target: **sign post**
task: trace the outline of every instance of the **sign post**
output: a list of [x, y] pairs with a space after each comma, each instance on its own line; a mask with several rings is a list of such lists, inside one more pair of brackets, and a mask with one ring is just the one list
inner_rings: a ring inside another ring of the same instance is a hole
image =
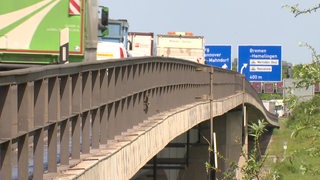
[[238, 46], [238, 72], [245, 75], [246, 79], [251, 82], [277, 82], [281, 81], [282, 69], [282, 61], [281, 46], [259, 46], [248, 45], [244, 46]]
[[213, 66], [219, 67], [220, 68], [232, 70], [231, 51], [231, 46], [229, 45], [206, 45], [205, 48], [205, 60], [206, 64]]

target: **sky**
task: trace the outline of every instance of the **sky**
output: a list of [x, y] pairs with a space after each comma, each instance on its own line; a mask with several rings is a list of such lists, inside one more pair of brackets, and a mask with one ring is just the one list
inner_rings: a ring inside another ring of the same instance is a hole
[[195, 1], [191, 0], [98, 0], [99, 5], [109, 7], [109, 18], [114, 19], [127, 19], [129, 24], [129, 32], [152, 32], [155, 34], [165, 34], [170, 31], [185, 32], [193, 32], [195, 35], [204, 36], [205, 40], [205, 44], [216, 45], [232, 45], [232, 59], [238, 57], [238, 45], [282, 45], [282, 60], [295, 64], [304, 64], [312, 62], [311, 52], [308, 48], [299, 46], [299, 42], [306, 42], [320, 52], [320, 11], [313, 13], [295, 17], [291, 14], [289, 9], [282, 7], [287, 4], [292, 5], [299, 4], [299, 7], [303, 9], [311, 7], [320, 3], [319, 0], [297, 1], [299, 0], [270, 0], [266, 1], [258, 0], [199, 0]]

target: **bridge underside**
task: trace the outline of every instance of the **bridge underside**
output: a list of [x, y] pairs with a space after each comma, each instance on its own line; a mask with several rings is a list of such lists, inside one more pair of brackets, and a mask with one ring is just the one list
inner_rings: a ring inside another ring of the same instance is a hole
[[[91, 151], [90, 156], [82, 157], [78, 164], [63, 171], [58, 174], [47, 174], [44, 178], [50, 178], [57, 179], [61, 178], [72, 179], [130, 179], [149, 161], [159, 152], [167, 146], [172, 140], [201, 123], [210, 119], [210, 113], [215, 117], [221, 116], [226, 113], [233, 110], [241, 109], [242, 105], [248, 106], [249, 120], [259, 118], [263, 116], [271, 126], [276, 126], [275, 122], [267, 118], [264, 113], [264, 108], [252, 97], [248, 94], [239, 93], [224, 99], [216, 100], [212, 102], [212, 112], [210, 110], [210, 101], [203, 101], [191, 104], [159, 114], [149, 118], [142, 123], [127, 130], [106, 145], [100, 147], [99, 150]], [[255, 106], [255, 109], [250, 108]]]
[[[152, 179], [157, 179], [166, 180], [170, 179], [181, 180], [208, 179], [209, 174], [207, 173], [205, 163], [209, 161], [209, 150], [208, 152], [210, 137], [210, 120], [206, 120], [184, 133], [177, 137], [156, 155], [141, 169], [135, 175], [131, 180]], [[240, 166], [243, 161], [240, 153], [244, 153], [245, 147], [251, 150], [254, 143], [250, 137], [247, 143], [244, 131], [245, 131], [243, 124], [243, 110], [242, 106], [238, 106], [238, 107], [222, 115], [213, 118], [213, 124], [216, 140], [216, 149], [219, 155], [217, 158], [217, 167], [220, 171], [210, 173], [216, 178], [224, 180], [225, 176], [221, 171], [225, 172], [232, 167], [233, 162], [238, 162]], [[247, 103], [246, 111], [247, 117], [251, 122], [255, 122], [259, 119], [266, 119], [260, 115], [263, 113], [258, 113], [254, 107], [248, 104]], [[269, 142], [274, 126], [272, 126], [261, 138], [260, 145], [261, 151], [264, 152]], [[242, 171], [228, 171], [230, 176], [233, 173], [234, 178], [241, 176], [235, 172], [239, 173]], [[215, 161], [214, 156], [212, 158], [212, 165]]]

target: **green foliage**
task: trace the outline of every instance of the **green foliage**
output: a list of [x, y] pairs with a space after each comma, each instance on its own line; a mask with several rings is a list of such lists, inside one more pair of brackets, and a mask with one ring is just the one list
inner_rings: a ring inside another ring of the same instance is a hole
[[[209, 140], [207, 138], [203, 137], [207, 143], [209, 144], [208, 148], [209, 158], [210, 160], [213, 153], [214, 153], [213, 146]], [[209, 171], [216, 171], [216, 169], [210, 162], [206, 161], [205, 164], [205, 166], [207, 174], [209, 174]]]
[[301, 69], [294, 74], [294, 77], [297, 79], [299, 79], [299, 82], [297, 83], [297, 87], [304, 87], [309, 88], [309, 86], [313, 85], [316, 83], [320, 82], [320, 67], [318, 63], [314, 62], [310, 63], [312, 64], [307, 64], [303, 65]]
[[309, 86], [314, 84], [320, 82], [320, 55], [318, 54], [317, 53], [313, 47], [306, 43], [299, 43], [301, 44], [299, 45], [307, 48], [311, 51], [312, 55], [312, 63], [309, 64], [299, 65], [294, 66], [293, 71], [293, 76], [294, 78], [299, 80], [297, 87], [304, 87], [309, 88]]
[[[292, 96], [284, 100], [284, 102], [291, 111], [291, 113], [288, 119], [287, 127], [293, 130], [290, 134], [291, 143], [288, 149], [289, 153], [285, 156], [281, 162], [277, 164], [275, 168], [280, 174], [279, 178], [282, 179], [316, 179], [320, 174], [319, 164], [320, 150], [320, 97], [316, 95], [312, 100], [305, 102], [299, 102], [297, 97]], [[320, 56], [313, 47], [306, 43], [300, 43], [300, 45], [309, 49], [312, 55], [312, 63], [303, 65], [297, 65], [292, 69], [294, 78], [299, 80], [296, 86], [299, 88], [303, 87], [307, 88], [316, 83], [320, 82]], [[307, 9], [300, 9], [298, 4], [294, 5], [285, 5], [284, 7], [289, 9], [293, 13], [295, 17], [304, 14], [315, 12], [320, 8], [320, 4], [319, 4]]]
[[260, 172], [263, 165], [266, 159], [266, 157], [260, 158], [252, 154], [250, 154], [247, 160], [245, 166], [240, 170], [244, 172], [243, 179], [248, 180], [255, 179], [259, 179]]
[[[298, 103], [298, 97], [293, 95], [290, 96], [288, 97], [283, 100], [283, 103], [286, 105], [289, 110], [291, 110], [295, 108]], [[290, 93], [292, 94], [292, 92]]]
[[286, 156], [281, 161], [276, 164], [273, 168], [276, 169], [281, 178], [279, 179], [292, 179], [294, 176], [294, 179], [302, 179], [300, 178], [309, 179], [314, 179], [320, 175], [319, 172], [319, 159], [312, 156], [310, 156], [310, 153], [314, 155], [315, 151], [317, 153], [319, 152], [318, 148], [317, 150], [313, 148], [314, 149], [304, 148], [302, 145], [304, 144], [300, 138], [300, 144], [296, 144], [295, 147], [290, 147], [290, 150]]
[[294, 126], [299, 127], [300, 130], [302, 126], [315, 127], [316, 127], [320, 126], [320, 95], [315, 95], [311, 100], [304, 102], [299, 103], [297, 102], [297, 98], [292, 97], [293, 100], [288, 100], [284, 101], [288, 104], [288, 106], [292, 108], [292, 112], [290, 116], [287, 118], [289, 118], [288, 125], [290, 126]]
[[232, 70], [237, 72], [237, 70], [238, 58], [234, 58], [232, 62]]
[[287, 156], [283, 156], [282, 160], [276, 164], [273, 168], [275, 170], [279, 173], [281, 179], [315, 179], [320, 176], [320, 160], [319, 162], [320, 154], [320, 108], [320, 96], [316, 96], [310, 100], [305, 102], [297, 103], [292, 110], [291, 114], [279, 130], [274, 132], [274, 143], [273, 147], [279, 147], [275, 150], [269, 150], [268, 154], [277, 154], [281, 153], [281, 144], [284, 140], [284, 139], [288, 141], [288, 151], [286, 155]]
[[299, 75], [300, 71], [303, 67], [303, 64], [299, 64], [294, 66], [293, 65], [292, 74], [294, 79], [299, 79]]
[[253, 137], [254, 141], [254, 145], [248, 155], [244, 155], [244, 157], [247, 157], [245, 165], [241, 167], [241, 171], [242, 171], [244, 175], [243, 179], [259, 179], [259, 175], [267, 156], [262, 157], [262, 153], [260, 147], [259, 140], [263, 133], [267, 131], [266, 128], [267, 123], [263, 120], [258, 120], [258, 122], [257, 123], [253, 123], [249, 125], [249, 136]]
[[279, 99], [283, 99], [283, 95], [279, 93], [260, 93], [259, 95], [261, 100], [268, 100]]
[[[259, 179], [260, 173], [263, 166], [267, 158], [267, 156], [262, 156], [262, 155], [259, 142], [260, 137], [267, 131], [266, 127], [267, 123], [263, 120], [258, 120], [258, 122], [257, 123], [253, 123], [249, 125], [249, 136], [253, 137], [254, 141], [254, 145], [253, 147], [248, 154], [245, 152], [241, 152], [242, 155], [245, 159], [245, 165], [241, 167], [237, 167], [239, 166], [234, 162], [230, 162], [228, 170], [227, 172], [222, 172], [224, 176], [223, 180], [224, 179], [234, 179], [234, 173], [236, 169], [240, 169], [243, 175], [242, 179], [248, 180], [255, 179]], [[213, 165], [208, 162], [205, 162], [205, 165], [207, 173], [208, 173], [213, 170], [217, 172], [221, 171], [220, 170], [215, 168]], [[207, 140], [204, 136], [204, 139], [208, 142], [209, 146], [208, 150], [209, 154], [213, 152], [212, 145], [211, 145], [209, 140]], [[226, 160], [217, 152], [218, 158]], [[276, 174], [272, 174], [272, 177], [278, 176]]]

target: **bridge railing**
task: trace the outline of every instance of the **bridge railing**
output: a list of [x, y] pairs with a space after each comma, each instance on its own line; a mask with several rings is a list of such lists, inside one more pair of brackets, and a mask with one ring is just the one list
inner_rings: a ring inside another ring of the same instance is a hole
[[[4, 72], [0, 72], [0, 179], [24, 179], [31, 176], [35, 179], [42, 179], [44, 173], [48, 176], [79, 162], [81, 155], [89, 154], [91, 150], [98, 149], [101, 145], [106, 144], [116, 136], [153, 115], [177, 107], [197, 101], [195, 97], [210, 93], [210, 73], [196, 70], [207, 66], [183, 60], [158, 57], [147, 57], [145, 58], [101, 61], [60, 65], [52, 65]], [[243, 78], [234, 72], [214, 68], [214, 99], [226, 97], [243, 90]], [[245, 91], [252, 89], [247, 82]]]

